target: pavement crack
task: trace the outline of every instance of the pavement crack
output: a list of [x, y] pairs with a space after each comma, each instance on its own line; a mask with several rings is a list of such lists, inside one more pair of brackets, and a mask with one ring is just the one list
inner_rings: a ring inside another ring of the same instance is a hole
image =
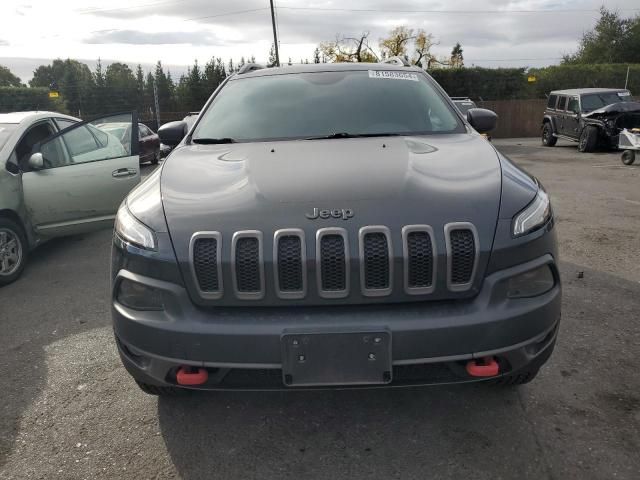
[[530, 419], [524, 403], [522, 389], [518, 389], [517, 394], [518, 402], [523, 413], [525, 420], [529, 425], [532, 432], [538, 453], [542, 459], [546, 473], [547, 478], [550, 480], [556, 480], [553, 470], [539, 436], [534, 422]]

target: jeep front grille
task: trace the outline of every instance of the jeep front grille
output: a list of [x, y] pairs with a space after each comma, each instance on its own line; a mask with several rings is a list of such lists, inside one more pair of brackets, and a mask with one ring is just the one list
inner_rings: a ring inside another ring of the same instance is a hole
[[194, 275], [200, 294], [203, 298], [220, 298], [223, 292], [222, 285], [221, 262], [221, 234], [218, 232], [198, 232], [192, 236], [190, 247], [191, 256], [193, 260], [193, 269]]
[[319, 291], [320, 296], [327, 298], [340, 298], [348, 296], [349, 276], [349, 252], [348, 239], [346, 230], [339, 228], [320, 229], [317, 234], [316, 248], [317, 256], [317, 264], [318, 282], [320, 286]]
[[448, 286], [451, 291], [461, 291], [469, 289], [471, 286], [477, 263], [477, 234], [474, 226], [468, 223], [452, 223], [445, 226], [447, 246], [448, 272]]
[[238, 298], [251, 299], [261, 299], [264, 295], [264, 266], [262, 250], [263, 246], [262, 243], [263, 237], [261, 232], [257, 231], [243, 231], [234, 233], [232, 241], [232, 273], [234, 289]]
[[[394, 234], [385, 226], [363, 226], [358, 233], [357, 246], [352, 247], [346, 230], [342, 228], [322, 228], [315, 233], [315, 244], [308, 244], [303, 229], [285, 229], [276, 231], [266, 246], [273, 251], [268, 277], [274, 279], [272, 288], [265, 284], [264, 236], [262, 232], [254, 230], [236, 232], [232, 237], [230, 253], [224, 254], [222, 235], [218, 232], [197, 232], [191, 240], [190, 249], [192, 273], [199, 295], [205, 299], [217, 299], [223, 296], [223, 270], [229, 273], [235, 298], [260, 301], [270, 291], [281, 299], [302, 299], [308, 296], [309, 275], [315, 275], [316, 295], [328, 299], [344, 298], [350, 295], [351, 281], [351, 261], [357, 261], [354, 271], [358, 276], [359, 293], [366, 297], [390, 295], [394, 290], [394, 266], [401, 266], [404, 292], [409, 295], [427, 295], [444, 286], [444, 278], [438, 283], [438, 249], [434, 229], [427, 225], [407, 225], [401, 231], [402, 264], [393, 262], [400, 253], [394, 253]], [[446, 286], [449, 291], [460, 292], [471, 289], [475, 277], [479, 258], [479, 245], [477, 231], [471, 223], [451, 223], [444, 226], [446, 253]], [[315, 265], [307, 262], [307, 251], [314, 253]]]

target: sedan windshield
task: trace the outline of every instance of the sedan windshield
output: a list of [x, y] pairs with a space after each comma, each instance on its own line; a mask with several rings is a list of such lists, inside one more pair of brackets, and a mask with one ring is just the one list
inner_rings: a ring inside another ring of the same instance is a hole
[[582, 105], [582, 110], [585, 112], [589, 112], [613, 104], [632, 100], [631, 97], [625, 92], [608, 92], [606, 93], [602, 93], [583, 95], [581, 99]]
[[2, 148], [5, 144], [10, 136], [17, 127], [17, 124], [4, 124], [0, 123], [0, 148]]
[[229, 143], [233, 142], [295, 139], [342, 138], [383, 135], [414, 135], [465, 131], [462, 123], [431, 82], [423, 75], [415, 72], [385, 71], [378, 70], [304, 73], [233, 79], [223, 88], [210, 107], [204, 113], [193, 134], [193, 141], [200, 143]]

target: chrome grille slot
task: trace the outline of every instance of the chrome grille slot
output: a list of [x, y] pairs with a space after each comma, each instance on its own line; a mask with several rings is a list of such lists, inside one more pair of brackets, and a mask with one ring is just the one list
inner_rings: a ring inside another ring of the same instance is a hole
[[381, 296], [390, 294], [392, 290], [392, 254], [391, 237], [389, 229], [383, 226], [370, 226], [361, 228], [359, 234], [360, 266], [360, 274], [361, 290], [364, 296]]
[[221, 297], [223, 292], [222, 286], [221, 259], [222, 240], [220, 232], [198, 232], [192, 236], [190, 246], [190, 257], [192, 261], [192, 272], [194, 280], [200, 294], [204, 298], [208, 298], [213, 299]]
[[297, 229], [287, 229], [277, 231], [274, 236], [274, 268], [276, 287], [276, 292], [280, 298], [288, 299], [303, 298], [306, 296], [306, 245], [304, 231]]
[[436, 264], [436, 251], [432, 228], [427, 225], [412, 225], [403, 228], [403, 243], [405, 290], [407, 293], [415, 295], [420, 294], [425, 294], [433, 292], [435, 286]]
[[261, 299], [264, 295], [264, 271], [262, 247], [262, 233], [258, 231], [241, 231], [234, 234], [232, 242], [232, 275], [235, 293], [238, 298], [245, 299]]
[[447, 244], [448, 264], [448, 286], [451, 291], [461, 291], [469, 289], [472, 284], [478, 260], [479, 247], [477, 233], [475, 227], [468, 223], [453, 223], [445, 226], [445, 231]]
[[346, 230], [339, 228], [329, 228], [318, 230], [316, 239], [317, 275], [320, 296], [326, 298], [342, 298], [348, 295], [349, 287], [349, 251], [348, 240]]

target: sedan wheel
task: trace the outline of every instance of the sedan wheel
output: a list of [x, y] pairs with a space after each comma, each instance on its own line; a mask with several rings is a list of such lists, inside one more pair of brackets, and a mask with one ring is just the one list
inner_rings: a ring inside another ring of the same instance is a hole
[[13, 221], [6, 219], [0, 219], [0, 285], [8, 284], [17, 279], [23, 270], [27, 254], [25, 238], [20, 228]]

